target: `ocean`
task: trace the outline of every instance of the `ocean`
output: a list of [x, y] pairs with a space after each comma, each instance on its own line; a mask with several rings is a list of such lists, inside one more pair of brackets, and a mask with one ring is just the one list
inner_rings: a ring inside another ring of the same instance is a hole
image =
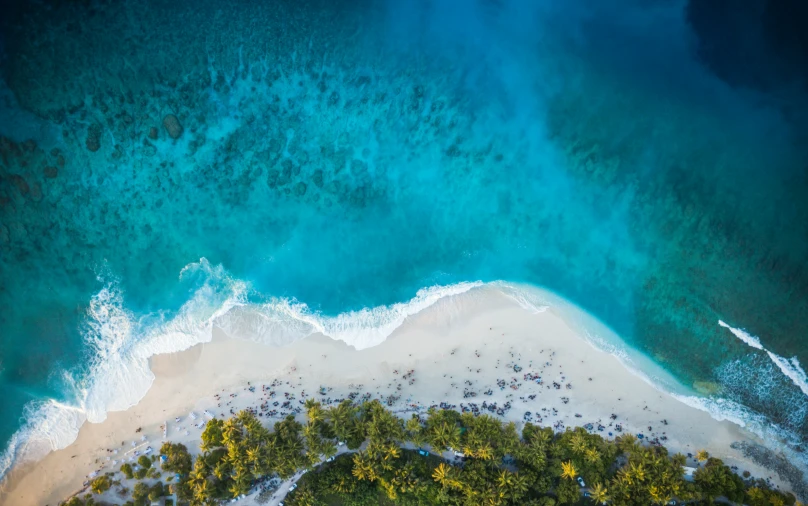
[[[808, 149], [805, 69], [797, 65], [808, 45], [778, 9], [789, 2], [750, 1], [756, 7], [729, 17], [718, 2], [676, 0], [587, 2], [583, 0], [348, 0], [198, 1], [140, 0], [22, 3], [4, 11], [0, 65], [0, 322], [0, 439], [6, 445], [0, 472], [17, 460], [69, 445], [84, 421], [96, 422], [139, 401], [153, 380], [147, 358], [210, 340], [213, 325], [228, 329], [245, 309], [265, 315], [252, 338], [278, 347], [318, 331], [359, 348], [378, 345], [406, 319], [439, 299], [488, 285], [504, 291], [527, 308], [567, 303], [620, 337], [613, 350], [632, 356], [640, 375], [658, 367], [676, 379], [681, 398], [801, 450], [808, 434], [808, 265]], [[558, 300], [535, 300], [531, 286], [557, 294]]]

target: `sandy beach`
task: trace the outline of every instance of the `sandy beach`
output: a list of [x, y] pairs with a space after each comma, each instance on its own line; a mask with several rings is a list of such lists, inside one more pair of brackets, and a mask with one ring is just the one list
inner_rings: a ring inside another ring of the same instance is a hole
[[[625, 433], [642, 434], [644, 440], [664, 444], [671, 452], [694, 453], [701, 448], [756, 477], [777, 479], [771, 472], [748, 461], [729, 445], [737, 441], [762, 441], [732, 422], [714, 420], [707, 413], [688, 406], [658, 390], [625, 368], [616, 357], [597, 349], [575, 333], [553, 309], [533, 314], [499, 292], [478, 290], [474, 294], [449, 297], [409, 319], [382, 344], [361, 351], [319, 334], [280, 348], [251, 342], [248, 335], [228, 335], [215, 328], [213, 340], [179, 353], [152, 357], [151, 366], [157, 378], [145, 397], [128, 411], [111, 413], [103, 423], [84, 425], [73, 445], [51, 453], [37, 463], [18, 466], [7, 478], [1, 503], [17, 505], [54, 505], [81, 489], [91, 473], [118, 470], [121, 464], [150, 447], [157, 451], [164, 440], [164, 423], [168, 441], [185, 443], [192, 451], [197, 449], [202, 423], [211, 416], [226, 418], [242, 409], [253, 408], [268, 425], [290, 413], [301, 415], [304, 400], [312, 397], [327, 405], [346, 398], [378, 398], [406, 417], [410, 411], [425, 411], [432, 405], [487, 413], [522, 424], [528, 420], [561, 430], [570, 426], [584, 426], [610, 439]], [[124, 502], [110, 491], [104, 500]], [[255, 502], [249, 496], [241, 504]]]

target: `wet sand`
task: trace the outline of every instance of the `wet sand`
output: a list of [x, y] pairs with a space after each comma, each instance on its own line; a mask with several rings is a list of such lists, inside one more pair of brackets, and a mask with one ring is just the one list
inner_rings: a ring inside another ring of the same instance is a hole
[[[736, 441], [762, 441], [732, 422], [714, 420], [707, 413], [688, 406], [654, 387], [624, 367], [616, 357], [596, 349], [574, 331], [554, 309], [532, 314], [497, 291], [448, 298], [410, 318], [381, 345], [361, 350], [318, 334], [284, 347], [271, 347], [248, 340], [249, 335], [236, 332], [229, 336], [217, 328], [212, 341], [179, 353], [152, 357], [151, 366], [157, 379], [143, 400], [127, 411], [111, 413], [102, 424], [85, 423], [73, 445], [51, 453], [37, 463], [16, 467], [6, 481], [2, 504], [27, 505], [55, 504], [80, 490], [92, 474], [115, 470], [151, 445], [156, 452], [162, 443], [165, 423], [167, 439], [197, 449], [202, 423], [211, 416], [224, 417], [250, 407], [269, 425], [292, 412], [302, 418], [304, 399], [315, 398], [327, 405], [348, 398], [379, 398], [404, 417], [435, 405], [487, 413], [520, 424], [527, 420], [561, 430], [571, 426], [585, 426], [609, 439], [624, 433], [642, 434], [644, 440], [664, 444], [671, 452], [694, 453], [701, 449], [759, 477], [767, 478], [772, 473], [747, 461], [729, 445]], [[103, 499], [115, 503], [125, 502], [111, 490]], [[254, 496], [243, 500], [242, 504], [252, 503]]]

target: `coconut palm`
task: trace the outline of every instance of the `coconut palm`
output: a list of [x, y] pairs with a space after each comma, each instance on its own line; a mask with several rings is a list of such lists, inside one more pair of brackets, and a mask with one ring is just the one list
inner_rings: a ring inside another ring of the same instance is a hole
[[310, 424], [316, 424], [325, 420], [325, 413], [322, 408], [321, 404], [313, 399], [308, 399], [305, 403], [306, 412]]
[[646, 476], [646, 472], [645, 467], [641, 464], [631, 463], [629, 471], [636, 481], [641, 482], [645, 480]]
[[585, 457], [586, 461], [592, 464], [597, 463], [600, 459], [600, 455], [597, 449], [593, 448], [588, 448], [585, 452]]
[[681, 453], [677, 453], [671, 457], [671, 462], [672, 460], [673, 464], [680, 467], [685, 465], [686, 463], [686, 457], [682, 454]]
[[634, 476], [628, 469], [624, 468], [618, 471], [616, 477], [616, 482], [627, 487], [631, 487], [634, 483]]
[[499, 472], [497, 479], [497, 486], [501, 489], [505, 489], [509, 487], [512, 483], [513, 473], [504, 469]]
[[586, 451], [587, 447], [586, 440], [582, 433], [576, 431], [571, 437], [569, 441], [569, 445], [571, 450], [576, 454], [582, 454]]
[[226, 459], [221, 459], [216, 465], [213, 470], [213, 474], [217, 479], [222, 480], [229, 476], [232, 469], [229, 463]]
[[415, 445], [419, 447], [423, 446], [427, 442], [421, 422], [417, 415], [413, 415], [413, 417], [407, 420], [405, 424], [405, 428], [407, 431], [410, 441]]
[[355, 419], [356, 409], [350, 401], [346, 400], [335, 407], [330, 409], [328, 413], [333, 427], [334, 433], [338, 440], [342, 441], [346, 441], [354, 435], [355, 430]]
[[383, 452], [383, 457], [382, 457], [385, 461], [399, 458], [401, 451], [399, 447], [395, 443], [390, 443], [384, 447]]
[[235, 418], [232, 418], [225, 421], [222, 428], [222, 439], [224, 446], [230, 446], [241, 441], [242, 437], [242, 429]]
[[562, 477], [565, 478], [574, 479], [577, 475], [577, 471], [571, 461], [561, 462], [562, 472]]
[[435, 481], [439, 483], [443, 486], [446, 486], [451, 483], [451, 467], [446, 464], [442, 462], [434, 469], [432, 476]]
[[757, 505], [758, 503], [763, 504], [766, 499], [766, 495], [763, 490], [757, 487], [752, 487], [746, 491], [750, 501], [753, 505]]
[[606, 504], [610, 498], [607, 491], [606, 487], [601, 483], [597, 483], [592, 487], [591, 492], [591, 499], [597, 504]]
[[626, 434], [617, 438], [617, 445], [620, 450], [624, 453], [630, 453], [628, 454], [636, 453], [642, 448], [637, 438], [630, 434]]
[[653, 503], [658, 504], [664, 504], [666, 498], [663, 495], [662, 491], [659, 486], [651, 485], [648, 489], [648, 493]]
[[703, 462], [709, 459], [709, 453], [705, 450], [701, 449], [703, 450], [699, 450], [696, 454], [696, 460], [700, 462]]
[[452, 425], [448, 422], [445, 421], [435, 427], [430, 439], [430, 443], [433, 447], [438, 449], [455, 448], [459, 446], [461, 433], [460, 428], [455, 425]]
[[334, 490], [339, 493], [344, 494], [348, 494], [353, 492], [355, 488], [355, 485], [353, 481], [345, 478], [346, 477], [341, 477], [333, 486]]
[[493, 451], [490, 445], [486, 444], [481, 446], [473, 453], [469, 453], [476, 458], [483, 460], [491, 460], [494, 458]]
[[355, 454], [354, 453], [352, 475], [359, 480], [366, 480], [372, 482], [376, 480], [378, 476], [374, 467], [374, 463], [367, 453], [363, 452], [359, 452]]
[[210, 482], [206, 479], [201, 480], [193, 482], [192, 487], [193, 498], [197, 503], [202, 504], [206, 504], [211, 498], [211, 491]]

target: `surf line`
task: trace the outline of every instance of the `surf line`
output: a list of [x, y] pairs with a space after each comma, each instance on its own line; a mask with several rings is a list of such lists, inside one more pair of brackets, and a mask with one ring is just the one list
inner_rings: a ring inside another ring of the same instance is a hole
[[743, 330], [733, 327], [719, 319], [718, 324], [723, 327], [728, 329], [731, 333], [751, 347], [766, 352], [770, 359], [795, 385], [799, 387], [806, 396], [808, 396], [808, 376], [801, 366], [796, 356], [789, 359], [777, 355], [764, 347], [758, 337], [754, 336]]

